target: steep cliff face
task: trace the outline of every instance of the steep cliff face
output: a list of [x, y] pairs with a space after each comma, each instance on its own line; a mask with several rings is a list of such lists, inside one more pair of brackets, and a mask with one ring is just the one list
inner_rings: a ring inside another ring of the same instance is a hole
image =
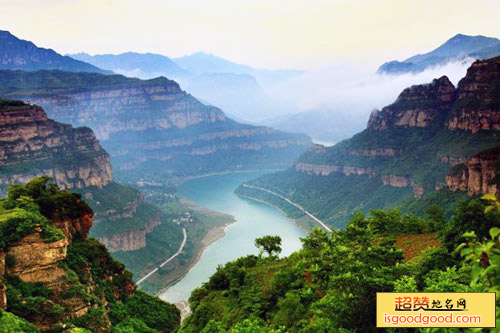
[[467, 192], [468, 196], [473, 196], [486, 193], [495, 195], [498, 197], [500, 194], [500, 187], [498, 186], [499, 179], [498, 179], [500, 163], [500, 147], [496, 147], [479, 153], [467, 159], [465, 163], [463, 164], [456, 165], [446, 177], [446, 183], [450, 190]]
[[352, 155], [357, 155], [370, 157], [385, 156], [395, 156], [401, 154], [402, 151], [397, 149], [387, 148], [383, 148], [385, 149], [361, 149], [351, 150], [349, 153]]
[[393, 104], [382, 109], [382, 111], [374, 110], [370, 116], [367, 127], [376, 130], [385, 130], [396, 127], [428, 127], [438, 119], [446, 115], [455, 99], [455, 88], [446, 76], [433, 80], [429, 85], [419, 85], [413, 86], [404, 90]]
[[45, 243], [38, 233], [29, 235], [10, 245], [7, 249], [6, 255], [14, 258], [14, 263], [8, 267], [5, 273], [17, 276], [23, 281], [28, 282], [41, 282], [47, 285], [52, 285], [65, 276], [66, 272], [58, 266], [66, 257], [67, 251], [67, 247], [69, 243], [67, 237], [57, 241], [49, 243]]
[[110, 216], [107, 220], [96, 223], [96, 227], [92, 234], [96, 238], [107, 247], [110, 252], [137, 250], [146, 247], [146, 236], [162, 223], [160, 210], [154, 206], [145, 203], [142, 194], [138, 200], [133, 202], [134, 204], [128, 207], [129, 211], [125, 210], [123, 214]]
[[[141, 219], [137, 217], [138, 207], [144, 204], [144, 198], [141, 193], [112, 182], [112, 172], [109, 156], [100, 145], [90, 128], [77, 128], [48, 119], [47, 115], [41, 107], [10, 100], [0, 100], [0, 183], [5, 191], [7, 184], [26, 183], [35, 176], [49, 175], [60, 187], [78, 191], [85, 194], [89, 200], [94, 196], [99, 197], [98, 201], [90, 200], [93, 207], [96, 211], [96, 223], [129, 223], [130, 218], [136, 220], [137, 227], [115, 235], [111, 233], [99, 239], [105, 244], [109, 245], [111, 251], [134, 250], [146, 246], [146, 234], [161, 222], [158, 216], [152, 217], [148, 216]], [[88, 234], [91, 226], [91, 216], [82, 216], [82, 222], [77, 224], [72, 221], [61, 219], [54, 221], [70, 241], [73, 233]], [[121, 196], [115, 192], [120, 192], [125, 195]]]
[[[465, 78], [460, 81], [457, 90], [445, 76], [435, 80], [431, 84], [410, 87], [404, 90], [394, 103], [379, 111], [375, 110], [370, 117], [367, 128], [351, 138], [331, 147], [313, 146], [298, 158], [293, 169], [261, 178], [251, 183], [280, 193], [298, 203], [323, 220], [336, 226], [342, 226], [348, 219], [351, 212], [358, 210], [368, 211], [372, 208], [384, 208], [407, 204], [412, 198], [432, 195], [437, 190], [450, 189], [456, 193], [446, 193], [448, 202], [466, 192], [471, 196], [483, 193], [497, 193], [496, 167], [497, 155], [491, 151], [477, 155], [481, 151], [500, 146], [499, 124], [500, 116], [500, 57], [488, 60], [475, 62], [469, 69]], [[239, 192], [244, 195], [246, 188], [239, 188]], [[286, 202], [280, 208], [287, 209]], [[454, 171], [449, 173], [451, 167]]]
[[32, 94], [28, 100], [33, 103], [43, 105], [48, 111], [51, 117], [64, 122], [92, 128], [100, 140], [106, 140], [115, 132], [129, 131], [140, 132], [150, 128], [171, 129], [181, 129], [202, 123], [212, 123], [226, 120], [225, 116], [218, 108], [205, 106], [181, 89], [176, 82], [163, 78], [144, 81], [123, 78], [123, 83], [111, 85], [80, 87], [73, 89], [71, 85], [65, 89], [59, 90], [56, 95], [41, 92]]
[[[6, 199], [0, 201], [0, 221], [5, 227], [0, 230], [0, 306], [5, 310], [25, 319], [34, 324], [42, 331], [63, 331], [78, 327], [83, 327], [95, 332], [109, 331], [122, 320], [128, 317], [142, 318], [145, 314], [127, 307], [127, 302], [132, 299], [132, 304], [143, 307], [149, 311], [156, 311], [161, 308], [159, 316], [160, 321], [146, 319], [148, 325], [160, 331], [173, 331], [179, 325], [179, 311], [172, 306], [137, 291], [131, 279], [131, 274], [125, 270], [123, 265], [114, 261], [103, 245], [92, 239], [87, 239], [88, 232], [92, 224], [92, 212], [79, 195], [59, 190], [48, 184], [48, 178], [39, 178], [17, 187]], [[119, 307], [121, 315], [117, 317], [115, 312]], [[26, 207], [26, 202], [32, 203]]]
[[474, 133], [483, 130], [489, 130], [500, 131], [500, 125], [500, 57], [488, 60], [475, 62], [468, 70], [466, 77], [459, 82], [457, 93], [457, 101], [449, 118], [448, 125], [449, 129], [454, 129], [470, 131]]
[[371, 169], [367, 168], [352, 167], [348, 166], [324, 165], [318, 165], [299, 162], [295, 164], [295, 170], [301, 172], [309, 173], [310, 174], [326, 176], [332, 173], [341, 173], [347, 176], [352, 175], [367, 175], [370, 177], [374, 177], [378, 175], [378, 173]]
[[[128, 180], [137, 180], [142, 177], [155, 177], [195, 175], [226, 170], [282, 168], [291, 164], [310, 144], [310, 140], [306, 135], [285, 133], [268, 128], [242, 124], [227, 118], [220, 109], [203, 104], [180, 88], [176, 82], [163, 78], [148, 80], [134, 79], [116, 75], [110, 76], [88, 73], [69, 73], [54, 71], [26, 72], [16, 71], [2, 71], [0, 77], [0, 96], [16, 97], [43, 106], [49, 115], [59, 121], [92, 128], [103, 145], [112, 156], [117, 175]], [[36, 83], [41, 80], [47, 83], [42, 90]]]
[[50, 175], [61, 187], [70, 189], [94, 186], [99, 187], [105, 186], [111, 182], [111, 167], [108, 154], [101, 147], [92, 132], [89, 128], [74, 128], [70, 125], [62, 124], [49, 119], [41, 107], [13, 101], [0, 100], [0, 184], [19, 183], [25, 183], [34, 176], [45, 175]]

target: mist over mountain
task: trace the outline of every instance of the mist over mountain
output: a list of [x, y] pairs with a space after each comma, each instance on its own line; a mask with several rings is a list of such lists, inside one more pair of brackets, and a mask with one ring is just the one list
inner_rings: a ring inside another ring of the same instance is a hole
[[221, 108], [237, 118], [252, 121], [260, 120], [269, 117], [269, 114], [280, 114], [287, 111], [284, 108], [280, 107], [279, 102], [271, 99], [261, 87], [253, 76], [246, 74], [220, 73], [204, 73], [193, 78], [185, 85], [185, 89], [195, 96]]
[[71, 57], [129, 77], [148, 79], [164, 76], [176, 81], [186, 90], [207, 103], [219, 107], [239, 119], [247, 121], [258, 121], [279, 114], [290, 112], [290, 108], [285, 108], [282, 103], [269, 97], [266, 90], [272, 89], [275, 85], [301, 74], [303, 72], [291, 70], [267, 70], [255, 69], [249, 66], [235, 63], [219, 57], [201, 52], [179, 58], [172, 59], [161, 54], [128, 52], [116, 55], [110, 54], [91, 55], [82, 52], [70, 55]]
[[119, 54], [104, 54], [92, 55], [82, 52], [68, 55], [72, 58], [87, 62], [96, 66], [110, 70], [116, 73], [131, 77], [135, 77], [143, 79], [148, 79], [160, 76], [164, 76], [175, 79], [188, 77], [193, 74], [179, 67], [169, 58], [160, 54], [148, 53], [127, 52]]
[[39, 48], [34, 43], [24, 40], [18, 38], [7, 31], [0, 31], [0, 69], [20, 69], [30, 71], [45, 69], [50, 70], [62, 70], [74, 72], [91, 72], [105, 74], [111, 74], [111, 72], [103, 70], [90, 64], [72, 58], [67, 56], [63, 56], [51, 49]]
[[220, 73], [245, 74], [254, 76], [261, 85], [266, 89], [275, 84], [295, 77], [303, 73], [303, 71], [282, 69], [274, 70], [260, 69], [256, 69], [246, 65], [235, 63], [214, 55], [202, 52], [198, 52], [193, 54], [173, 59], [173, 61], [181, 67], [195, 74]]
[[454, 84], [463, 76], [471, 62], [455, 62], [432, 68], [419, 73], [407, 73], [396, 76], [375, 74], [347, 64], [337, 64], [307, 73], [276, 87], [270, 94], [273, 98], [289, 105], [294, 105], [301, 112], [284, 117], [264, 120], [263, 124], [287, 131], [308, 133], [315, 140], [331, 142], [336, 142], [348, 138], [365, 127], [370, 112], [375, 108], [380, 108], [394, 100], [402, 89], [408, 86], [430, 82], [432, 78], [447, 75]]
[[[487, 150], [499, 146], [499, 97], [500, 57], [487, 60], [474, 62], [460, 81], [451, 82], [447, 76], [442, 76], [424, 84], [407, 87], [387, 106], [372, 111], [363, 131], [330, 147], [314, 146], [301, 156], [290, 170], [262, 177], [251, 184], [280, 194], [310, 210], [324, 222], [329, 221], [334, 227], [342, 227], [353, 211], [402, 206], [402, 201], [434, 194], [435, 192], [447, 187], [453, 192], [467, 192], [470, 197], [482, 193], [497, 193], [496, 181], [498, 150]], [[263, 199], [254, 188], [240, 187], [243, 194]], [[434, 203], [439, 202], [435, 197], [428, 201]]]
[[401, 62], [396, 60], [387, 62], [378, 68], [378, 72], [385, 74], [398, 74], [412, 72], [420, 72], [432, 67], [446, 64], [450, 62], [462, 60], [470, 57], [476, 59], [485, 59], [500, 55], [500, 40], [496, 38], [487, 37], [479, 35], [477, 36], [471, 36], [458, 34], [453, 37], [437, 48], [430, 52], [413, 56]]

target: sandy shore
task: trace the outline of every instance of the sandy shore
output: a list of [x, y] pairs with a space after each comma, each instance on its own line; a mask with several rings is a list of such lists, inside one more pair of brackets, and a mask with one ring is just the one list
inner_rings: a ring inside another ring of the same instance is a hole
[[[196, 255], [183, 270], [182, 274], [175, 279], [170, 282], [167, 286], [158, 293], [158, 295], [166, 295], [168, 288], [170, 287], [182, 279], [200, 260], [207, 248], [212, 244], [221, 238], [225, 236], [227, 228], [236, 222], [235, 218], [231, 215], [213, 211], [208, 209], [199, 207], [195, 207], [195, 209], [206, 214], [217, 216], [229, 217], [231, 218], [228, 222], [221, 224], [214, 228], [211, 228], [203, 238], [199, 244], [199, 246], [196, 252]], [[184, 312], [189, 313], [189, 308], [186, 300], [175, 304], [181, 311], [181, 313]], [[196, 206], [194, 204], [186, 199], [180, 199], [184, 202], [192, 206]]]
[[[225, 236], [226, 231], [228, 227], [232, 224], [236, 222], [233, 218], [233, 221], [210, 230], [207, 234], [202, 240], [200, 244], [200, 249], [197, 254], [194, 260], [192, 260], [185, 271], [176, 281], [176, 282], [182, 279], [190, 270], [193, 267], [199, 262], [204, 253], [208, 247], [219, 239]], [[187, 317], [191, 312], [187, 300], [173, 304], [181, 311], [181, 320]], [[166, 289], [161, 293], [166, 295], [167, 289]]]

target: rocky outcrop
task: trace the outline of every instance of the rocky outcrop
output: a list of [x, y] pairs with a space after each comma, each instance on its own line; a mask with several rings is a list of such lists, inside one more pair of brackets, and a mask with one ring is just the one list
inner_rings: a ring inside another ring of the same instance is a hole
[[455, 106], [452, 111], [448, 121], [448, 128], [455, 130], [463, 130], [470, 131], [474, 133], [480, 130], [489, 130], [500, 131], [500, 103], [499, 99], [500, 83], [500, 57], [483, 61], [475, 61], [468, 70], [466, 77], [459, 82], [457, 90], [457, 101]]
[[398, 149], [388, 148], [378, 148], [376, 149], [359, 149], [351, 150], [350, 149], [349, 154], [357, 156], [375, 157], [379, 156], [392, 157], [400, 154], [402, 150]]
[[498, 176], [499, 172], [498, 168], [498, 164], [500, 160], [500, 148], [494, 148], [480, 153], [467, 159], [466, 163], [455, 166], [450, 173], [446, 177], [446, 184], [451, 191], [461, 191], [466, 192], [470, 196], [475, 196], [481, 194], [492, 194], [499, 197], [500, 193], [500, 188], [498, 182]]
[[[135, 292], [136, 288], [131, 279], [131, 273], [127, 272], [124, 266], [111, 258], [105, 247], [94, 239], [87, 239], [92, 220], [93, 213], [79, 195], [59, 190], [48, 183], [48, 179], [40, 178], [17, 188], [20, 193], [10, 195], [5, 201], [0, 202], [0, 215], [2, 222], [15, 228], [17, 222], [23, 226], [8, 234], [4, 231], [1, 236], [2, 244], [0, 251], [0, 308], [32, 322], [41, 331], [62, 331], [71, 330], [78, 318], [83, 318], [92, 308], [98, 311], [98, 319], [87, 327], [96, 332], [110, 331], [112, 326], [109, 316], [111, 307], [118, 302], [123, 302]], [[30, 198], [31, 206], [26, 209], [19, 202], [19, 197]]]
[[94, 223], [93, 220], [93, 212], [89, 209], [84, 212], [80, 217], [72, 219], [54, 217], [52, 223], [61, 230], [62, 230], [66, 238], [70, 241], [72, 240], [74, 235], [85, 238], [89, 234], [90, 230]]
[[105, 245], [110, 252], [125, 251], [131, 251], [140, 249], [146, 247], [146, 236], [162, 223], [161, 218], [160, 212], [158, 210], [152, 217], [145, 219], [144, 223], [144, 227], [138, 228], [134, 230], [114, 234], [108, 237], [100, 237], [98, 238], [101, 243]]
[[444, 163], [448, 164], [453, 167], [460, 164], [464, 164], [465, 163], [467, 159], [464, 157], [456, 157], [448, 156], [444, 156], [442, 157], [441, 158], [441, 162]]
[[295, 170], [297, 171], [316, 175], [327, 176], [332, 173], [342, 173], [347, 176], [352, 175], [367, 175], [374, 178], [377, 174], [376, 172], [368, 168], [355, 167], [349, 166], [323, 165], [310, 164], [301, 162], [295, 163]]
[[294, 167], [295, 171], [320, 176], [327, 176], [333, 173], [341, 173], [347, 176], [355, 175], [357, 176], [368, 175], [370, 178], [379, 177], [383, 185], [399, 188], [412, 187], [415, 197], [421, 197], [424, 193], [424, 187], [413, 182], [409, 177], [391, 174], [383, 175], [373, 169], [360, 167], [348, 166], [324, 165], [312, 164], [301, 162], [297, 162]]
[[40, 107], [12, 101], [0, 101], [0, 184], [25, 183], [35, 176], [50, 175], [60, 187], [69, 189], [89, 187], [90, 186], [103, 187], [111, 182], [112, 172], [108, 154], [102, 149], [92, 131], [88, 128], [76, 128], [50, 120]]
[[127, 203], [119, 209], [111, 209], [95, 213], [94, 222], [97, 224], [103, 221], [114, 221], [126, 218], [130, 218], [136, 215], [138, 207], [144, 202], [144, 195], [139, 192], [135, 198]]
[[14, 264], [7, 267], [7, 273], [13, 275], [17, 276], [22, 280], [28, 282], [41, 282], [49, 286], [54, 284], [61, 280], [66, 274], [65, 270], [59, 267], [59, 263], [66, 258], [68, 239], [64, 238], [58, 241], [50, 243], [45, 243], [40, 236], [40, 234], [32, 234], [21, 239], [8, 247], [6, 255], [12, 257]]
[[[177, 83], [162, 77], [149, 80], [132, 79], [117, 75], [107, 76], [90, 73], [68, 73], [52, 71], [40, 72], [9, 72], [9, 80], [0, 80], [0, 94], [9, 98], [19, 98], [43, 106], [49, 115], [56, 120], [78, 126], [87, 126], [92, 128], [108, 152], [114, 157], [114, 168], [120, 171], [136, 170], [156, 168], [158, 160], [167, 162], [163, 167], [167, 176], [182, 176], [231, 170], [287, 167], [312, 143], [304, 134], [289, 134], [266, 127], [241, 124], [230, 119], [217, 107], [206, 105], [181, 89]], [[233, 156], [222, 166], [214, 156], [226, 157], [228, 153]], [[35, 83], [42, 79], [47, 83], [42, 90]]]
[[434, 80], [431, 84], [414, 86], [406, 89], [401, 93], [396, 102], [382, 109], [382, 111], [374, 110], [371, 115], [367, 127], [376, 130], [386, 130], [393, 127], [427, 127], [436, 120], [440, 122], [445, 122], [445, 126], [452, 130], [466, 130], [474, 133], [483, 130], [500, 130], [500, 104], [498, 100], [500, 85], [500, 57], [474, 62], [467, 71], [467, 75], [460, 81], [456, 90], [446, 77]]
[[384, 175], [381, 177], [384, 185], [388, 185], [394, 187], [407, 187], [411, 185], [411, 182], [409, 178], [405, 176], [400, 176], [391, 174], [389, 175]]
[[368, 123], [368, 128], [375, 130], [386, 130], [390, 128], [403, 127], [427, 127], [439, 119], [444, 120], [455, 99], [455, 88], [446, 76], [433, 80], [431, 84], [413, 86], [404, 90], [393, 104], [383, 108], [381, 111], [377, 110], [372, 111]]

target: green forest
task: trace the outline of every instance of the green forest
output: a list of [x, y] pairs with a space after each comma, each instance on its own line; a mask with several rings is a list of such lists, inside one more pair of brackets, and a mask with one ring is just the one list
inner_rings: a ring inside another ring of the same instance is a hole
[[[179, 332], [325, 332], [374, 330], [377, 292], [399, 292], [434, 291], [445, 292], [500, 291], [500, 206], [494, 197], [487, 195], [482, 199], [462, 200], [451, 218], [446, 219], [441, 208], [437, 205], [429, 207], [424, 218], [396, 210], [371, 210], [369, 214], [359, 212], [353, 216], [344, 230], [336, 230], [330, 234], [317, 228], [302, 240], [302, 249], [285, 258], [278, 258], [280, 237], [256, 240], [256, 245], [262, 249], [261, 254], [244, 257], [220, 267], [207, 283], [192, 292], [189, 301], [193, 314], [184, 321]], [[497, 327], [500, 322], [500, 303], [497, 296]]]

